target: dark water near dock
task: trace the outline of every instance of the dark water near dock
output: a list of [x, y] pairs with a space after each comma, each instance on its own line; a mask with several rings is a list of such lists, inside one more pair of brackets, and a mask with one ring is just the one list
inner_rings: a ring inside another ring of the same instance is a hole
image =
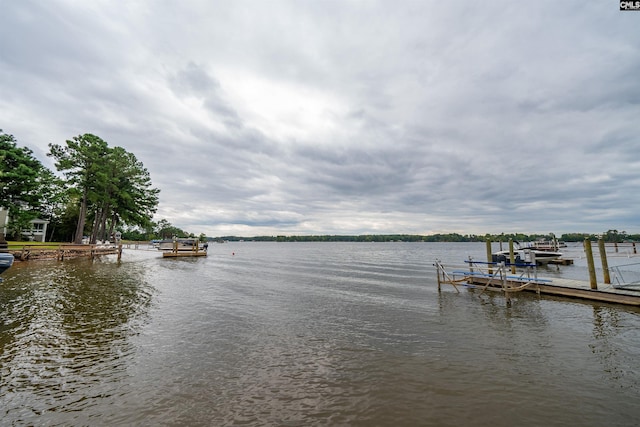
[[[640, 309], [519, 293], [509, 308], [500, 294], [456, 293], [451, 287], [438, 294], [433, 259], [459, 263], [470, 255], [483, 258], [485, 244], [411, 243], [244, 243], [210, 244], [208, 258], [162, 259], [157, 251], [126, 250], [120, 263], [111, 255], [98, 260], [46, 261], [17, 263], [4, 274], [0, 290], [0, 425], [184, 425], [459, 426], [634, 426], [640, 417]], [[540, 274], [587, 279], [583, 261], [577, 260], [575, 266], [550, 267]]]

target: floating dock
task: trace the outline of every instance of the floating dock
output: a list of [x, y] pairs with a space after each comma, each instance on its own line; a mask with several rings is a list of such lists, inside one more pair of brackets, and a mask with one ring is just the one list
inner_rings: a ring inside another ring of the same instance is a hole
[[551, 260], [548, 261], [548, 264], [559, 265], [572, 265], [574, 264], [574, 260], [569, 258], [562, 258], [562, 257], [557, 259]]
[[190, 257], [207, 257], [207, 244], [204, 248], [200, 248], [200, 245], [198, 241], [195, 241], [191, 248], [184, 248], [179, 244], [178, 240], [173, 240], [173, 246], [171, 250], [164, 250], [162, 254], [163, 258]]
[[207, 256], [207, 252], [205, 251], [175, 251], [177, 252], [171, 251], [166, 251], [164, 252], [163, 253], [163, 258], [170, 257], [190, 257]]

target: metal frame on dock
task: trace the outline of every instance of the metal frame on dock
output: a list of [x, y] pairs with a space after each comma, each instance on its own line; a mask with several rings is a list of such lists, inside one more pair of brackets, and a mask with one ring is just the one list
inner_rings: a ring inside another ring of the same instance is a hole
[[437, 259], [434, 265], [437, 270], [438, 291], [441, 291], [441, 284], [451, 284], [459, 294], [458, 286], [463, 285], [474, 289], [479, 285], [481, 290], [480, 296], [487, 290], [502, 291], [505, 295], [508, 304], [510, 304], [510, 297], [514, 292], [527, 291], [543, 294], [577, 298], [588, 300], [636, 306], [640, 306], [640, 292], [616, 287], [609, 285], [603, 289], [593, 288], [589, 282], [585, 281], [561, 279], [544, 279], [537, 276], [536, 266], [531, 264], [515, 265], [521, 274], [508, 273], [507, 268], [513, 268], [514, 265], [502, 262], [498, 263], [486, 262], [467, 261], [467, 268], [446, 267]]

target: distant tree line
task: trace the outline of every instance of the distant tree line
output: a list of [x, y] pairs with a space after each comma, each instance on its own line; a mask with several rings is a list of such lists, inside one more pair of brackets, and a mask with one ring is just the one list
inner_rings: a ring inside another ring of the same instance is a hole
[[[471, 234], [463, 235], [456, 233], [423, 235], [401, 234], [359, 235], [299, 235], [287, 236], [283, 235], [246, 237], [232, 236], [222, 236], [208, 239], [210, 240], [231, 241], [249, 240], [254, 241], [299, 242], [483, 242], [488, 239], [497, 242], [501, 241], [506, 242], [510, 239], [519, 242], [531, 242], [539, 240], [551, 240], [555, 237], [551, 234], [533, 234], [529, 235], [521, 233], [509, 234], [491, 234], [479, 235]], [[610, 230], [603, 234], [572, 233], [561, 235], [558, 240], [566, 242], [580, 242], [586, 239], [595, 240], [602, 238], [607, 242], [640, 241], [640, 234], [628, 235], [625, 231]]]
[[[150, 222], [148, 228], [132, 227], [126, 228], [122, 233], [123, 239], [141, 241], [156, 239], [169, 239], [173, 237], [198, 238], [202, 241], [253, 241], [276, 242], [484, 242], [488, 239], [495, 242], [501, 241], [506, 242], [510, 239], [519, 242], [532, 242], [538, 240], [552, 240], [554, 236], [550, 234], [491, 234], [479, 235], [471, 234], [463, 235], [455, 233], [424, 235], [402, 234], [356, 235], [295, 235], [257, 236], [249, 237], [229, 235], [214, 237], [208, 237], [204, 234], [196, 235], [174, 226], [166, 220], [162, 219], [158, 223]], [[640, 241], [640, 234], [630, 235], [623, 231], [609, 230], [608, 232], [599, 234], [577, 233], [564, 234], [557, 240], [567, 242], [582, 242], [586, 238], [595, 241], [601, 238], [608, 242]]]

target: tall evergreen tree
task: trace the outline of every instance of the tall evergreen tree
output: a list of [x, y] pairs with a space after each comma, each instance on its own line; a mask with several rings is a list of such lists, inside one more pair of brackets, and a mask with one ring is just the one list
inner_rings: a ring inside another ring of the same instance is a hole
[[101, 187], [98, 183], [103, 160], [106, 156], [108, 151], [107, 143], [97, 136], [90, 134], [83, 134], [66, 141], [66, 146], [54, 144], [49, 144], [50, 151], [48, 155], [55, 158], [57, 171], [63, 171], [69, 182], [81, 192], [80, 209], [74, 239], [74, 243], [82, 243], [89, 203], [99, 200]]
[[144, 226], [149, 223], [157, 207], [159, 190], [152, 188], [149, 173], [133, 154], [120, 147], [110, 148], [106, 142], [93, 134], [84, 134], [67, 141], [65, 146], [50, 144], [50, 155], [56, 159], [56, 167], [65, 174], [80, 195], [80, 208], [74, 241], [80, 243], [85, 231], [85, 225], [88, 218], [93, 218], [90, 236], [92, 244], [98, 239], [104, 240], [109, 237], [117, 224], [137, 225]]
[[159, 190], [151, 187], [151, 181], [150, 174], [132, 153], [127, 152], [119, 147], [113, 150], [119, 166], [117, 175], [115, 177], [115, 193], [113, 199], [114, 207], [112, 211], [111, 231], [119, 221], [129, 225], [134, 225], [145, 227], [149, 225], [157, 207]]
[[5, 134], [0, 129], [0, 206], [8, 210], [11, 221], [9, 232], [19, 239], [21, 230], [28, 227], [30, 220], [37, 217], [44, 198], [43, 194], [46, 188], [50, 172], [33, 156], [33, 152], [25, 147], [18, 147], [13, 135]]

